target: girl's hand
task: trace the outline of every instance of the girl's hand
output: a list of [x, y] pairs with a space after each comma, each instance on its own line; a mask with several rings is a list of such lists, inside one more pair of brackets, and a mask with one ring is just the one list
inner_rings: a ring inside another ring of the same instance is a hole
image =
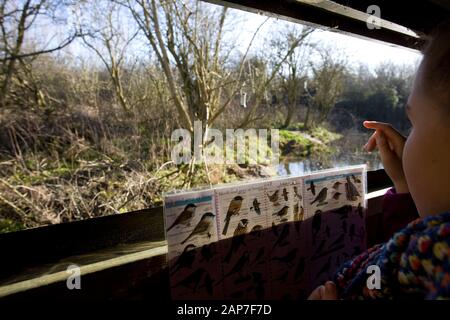
[[336, 287], [336, 285], [331, 281], [329, 281], [325, 283], [325, 285], [320, 286], [315, 289], [308, 298], [308, 300], [337, 300], [338, 298]]
[[403, 169], [402, 160], [403, 149], [405, 144], [406, 138], [403, 136], [389, 124], [375, 121], [364, 121], [363, 125], [367, 128], [375, 130], [364, 147], [366, 151], [370, 152], [377, 148], [378, 148], [382, 163], [386, 172], [393, 182], [397, 193], [405, 193], [409, 192]]

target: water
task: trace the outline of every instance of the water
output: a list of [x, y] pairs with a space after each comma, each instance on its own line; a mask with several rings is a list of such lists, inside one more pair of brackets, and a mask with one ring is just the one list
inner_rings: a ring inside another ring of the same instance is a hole
[[353, 165], [367, 164], [367, 170], [374, 170], [383, 169], [382, 164], [376, 154], [341, 154], [336, 156], [322, 157], [319, 159], [310, 158], [306, 159], [289, 159], [279, 164], [276, 169], [278, 175], [300, 175], [310, 173], [310, 172], [324, 169], [337, 168]]

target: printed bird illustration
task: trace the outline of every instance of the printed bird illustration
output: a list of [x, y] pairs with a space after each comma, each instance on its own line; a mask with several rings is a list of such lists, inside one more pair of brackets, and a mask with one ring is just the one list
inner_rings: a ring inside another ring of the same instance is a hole
[[263, 247], [261, 247], [256, 254], [251, 265], [253, 265], [265, 262], [264, 257], [265, 252], [265, 248]]
[[216, 253], [213, 247], [214, 247], [214, 243], [210, 243], [212, 244], [206, 244], [202, 246], [200, 253], [202, 257], [201, 261], [205, 261], [209, 262]]
[[299, 261], [296, 268], [294, 275], [294, 279], [297, 280], [302, 277], [303, 273], [304, 275], [305, 267], [305, 257], [300, 257]]
[[273, 257], [271, 260], [279, 261], [285, 264], [289, 267], [293, 267], [293, 263], [296, 257], [298, 249], [296, 248], [295, 248], [291, 250], [285, 255], [280, 257]]
[[310, 203], [311, 205], [317, 202], [318, 202], [318, 205], [326, 204], [325, 199], [326, 201], [327, 196], [327, 192], [328, 188], [326, 187], [324, 187], [319, 193], [314, 200]]
[[313, 181], [310, 182], [310, 187], [306, 189], [308, 190], [306, 191], [311, 191], [311, 192], [315, 197], [316, 192], [315, 191], [315, 186]]
[[282, 229], [279, 235], [272, 248], [273, 249], [277, 246], [281, 244], [283, 242], [288, 238], [290, 231], [290, 225], [288, 224], [284, 224]]
[[215, 215], [214, 214], [210, 212], [205, 212], [207, 213], [204, 213], [200, 220], [197, 224], [194, 229], [185, 240], [184, 240], [180, 243], [183, 244], [193, 237], [195, 236], [206, 235], [210, 238], [212, 236], [210, 232], [212, 228]]
[[313, 257], [314, 256], [318, 256], [321, 252], [322, 254], [322, 252], [324, 248], [326, 243], [326, 239], [323, 239], [320, 243], [315, 250]]
[[222, 234], [225, 235], [227, 234], [230, 221], [231, 217], [235, 215], [238, 215], [240, 211], [243, 199], [241, 196], [235, 196], [231, 201], [224, 221], [225, 225]]
[[278, 227], [273, 221], [272, 223], [272, 227], [271, 227], [273, 234], [277, 237], [279, 236]]
[[206, 273], [204, 277], [203, 283], [205, 283], [199, 288], [205, 287], [206, 290], [209, 295], [212, 296], [213, 292], [213, 280], [210, 275], [209, 273]]
[[341, 193], [339, 192], [335, 192], [332, 197], [334, 198], [332, 199], [338, 200], [339, 200], [339, 199], [341, 195]]
[[279, 190], [277, 190], [271, 195], [267, 194], [268, 197], [270, 202], [272, 202], [274, 206], [275, 206], [279, 205], [278, 201], [279, 195]]
[[289, 221], [289, 219], [288, 218], [284, 218], [280, 220], [280, 223], [284, 223]]
[[355, 228], [356, 228], [355, 224], [351, 224], [349, 230], [349, 235], [350, 241], [354, 242], [353, 241], [353, 240], [355, 236], [356, 231]]
[[285, 216], [288, 212], [289, 206], [284, 206], [283, 208], [278, 211], [272, 214], [275, 216], [281, 217]]
[[262, 236], [262, 232], [263, 228], [261, 225], [256, 225], [251, 229], [250, 234], [251, 235], [256, 237], [260, 237]]
[[265, 290], [264, 281], [262, 273], [258, 272], [252, 272], [252, 279], [253, 285], [252, 287], [255, 293], [257, 301], [258, 300], [263, 300], [264, 298]]
[[195, 260], [196, 252], [194, 249], [196, 246], [193, 244], [188, 244], [184, 249], [182, 253], [180, 254], [172, 267], [171, 275], [175, 273], [179, 270], [183, 268], [191, 268], [193, 263]]
[[317, 236], [321, 228], [322, 220], [322, 211], [318, 209], [312, 219], [312, 229], [313, 241], [313, 245], [315, 245], [316, 239]]
[[299, 203], [296, 203], [294, 206], [293, 210], [294, 216], [294, 221], [303, 221], [304, 215], [304, 210], [303, 206], [299, 206]]
[[302, 196], [298, 193], [298, 189], [297, 186], [293, 186], [294, 193], [296, 197], [300, 200], [302, 199]]
[[333, 189], [338, 190], [340, 185], [343, 184], [339, 181], [338, 181], [334, 183], [332, 187]]
[[330, 256], [328, 259], [328, 260], [322, 267], [317, 274], [316, 273], [315, 279], [317, 279], [324, 274], [326, 274], [330, 271], [331, 267], [331, 261], [332, 257]]
[[359, 184], [360, 182], [361, 184], [361, 180], [354, 175], [351, 175], [352, 178], [354, 182]]
[[361, 205], [361, 203], [358, 203], [357, 210], [358, 214], [362, 220], [364, 213], [364, 209]]
[[219, 280], [216, 284], [216, 285], [222, 282], [227, 278], [237, 273], [239, 273], [242, 277], [241, 272], [250, 261], [250, 256], [248, 251], [245, 251], [241, 257], [237, 260], [235, 264], [223, 277], [223, 278]]
[[352, 210], [352, 207], [349, 205], [343, 205], [343, 206], [337, 209], [332, 210], [333, 213], [336, 213], [340, 215], [340, 219], [342, 220], [347, 219], [349, 214]]
[[251, 209], [249, 210], [253, 210], [259, 215], [261, 215], [260, 204], [257, 199], [258, 198], [254, 198], [253, 203], [252, 202], [253, 206], [249, 208]]
[[235, 230], [233, 234], [235, 236], [243, 235], [247, 233], [248, 219], [241, 219], [238, 224], [238, 225]]
[[195, 204], [190, 203], [185, 206], [185, 207], [181, 213], [180, 213], [172, 224], [167, 230], [167, 232], [169, 231], [176, 226], [180, 224], [186, 225], [190, 225], [190, 223], [195, 213], [195, 211], [197, 207]]
[[229, 263], [233, 254], [237, 253], [240, 248], [246, 245], [244, 240], [245, 240], [244, 236], [242, 235], [240, 236], [236, 236], [231, 239], [231, 244], [227, 254], [224, 258], [223, 261], [225, 263]]
[[285, 201], [288, 201], [288, 195], [289, 193], [286, 188], [283, 188], [283, 190], [282, 194]]
[[174, 287], [184, 286], [185, 287], [191, 289], [195, 293], [198, 288], [199, 288], [201, 281], [203, 277], [208, 272], [203, 268], [199, 268], [190, 274], [173, 286]]
[[350, 177], [347, 176], [346, 179], [345, 187], [347, 200], [351, 201], [355, 201], [360, 195], [353, 183], [350, 181]]
[[331, 243], [330, 248], [333, 247], [334, 247], [342, 243], [343, 241], [344, 243], [345, 235], [346, 234], [341, 234], [340, 236]]

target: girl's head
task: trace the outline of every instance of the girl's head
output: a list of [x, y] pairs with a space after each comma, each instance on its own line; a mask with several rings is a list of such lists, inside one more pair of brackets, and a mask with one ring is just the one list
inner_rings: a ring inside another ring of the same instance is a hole
[[417, 73], [407, 107], [407, 114], [412, 124], [412, 128], [405, 145], [403, 153], [403, 166], [408, 186], [419, 212], [422, 216], [442, 213], [450, 210], [450, 21], [439, 26], [425, 49], [423, 58]]

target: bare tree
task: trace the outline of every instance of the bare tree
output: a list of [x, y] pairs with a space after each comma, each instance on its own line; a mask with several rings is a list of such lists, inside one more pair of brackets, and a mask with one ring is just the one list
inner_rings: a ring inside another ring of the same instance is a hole
[[45, 0], [33, 1], [35, 0], [17, 1], [13, 1], [3, 0], [0, 4], [0, 67], [1, 71], [0, 84], [0, 108], [5, 106], [7, 98], [18, 64], [26, 65], [25, 58], [34, 57], [59, 50], [70, 44], [77, 36], [77, 32], [70, 33], [64, 40], [56, 44], [52, 41], [49, 42], [53, 44], [49, 49], [48, 44], [39, 49], [31, 45], [32, 50], [24, 51], [24, 47], [26, 43], [26, 35], [40, 17], [45, 17], [56, 22], [57, 18], [55, 13], [58, 7], [64, 5], [57, 1]]
[[126, 53], [130, 48], [131, 44], [138, 34], [138, 30], [134, 25], [130, 25], [127, 20], [127, 12], [124, 12], [124, 8], [113, 2], [95, 2], [91, 3], [82, 3], [78, 9], [78, 29], [82, 29], [84, 33], [81, 38], [84, 44], [94, 52], [106, 68], [111, 80], [117, 100], [125, 113], [131, 113], [135, 104], [129, 100], [125, 91], [124, 79], [123, 75], [126, 61]]

